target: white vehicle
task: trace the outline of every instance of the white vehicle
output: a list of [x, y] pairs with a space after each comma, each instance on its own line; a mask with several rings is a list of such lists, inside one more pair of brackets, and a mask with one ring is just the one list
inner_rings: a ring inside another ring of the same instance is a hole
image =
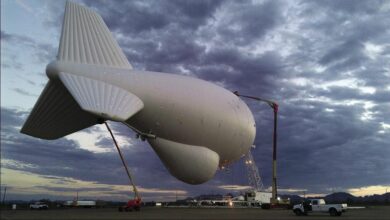
[[77, 201], [77, 206], [84, 207], [95, 207], [96, 205], [96, 201]]
[[35, 202], [34, 204], [30, 204], [30, 209], [41, 209], [39, 210], [44, 209], [48, 209], [48, 205], [42, 202]]
[[272, 193], [268, 192], [256, 191], [249, 191], [245, 193], [245, 199], [251, 207], [252, 206], [260, 206], [263, 204], [270, 204], [270, 200], [272, 196]]
[[309, 211], [310, 212], [317, 212], [328, 213], [332, 216], [341, 216], [342, 212], [344, 212], [348, 205], [344, 204], [326, 204], [324, 200], [322, 199], [311, 199], [305, 201], [301, 204], [295, 205], [293, 207], [293, 212], [297, 215], [307, 215]]

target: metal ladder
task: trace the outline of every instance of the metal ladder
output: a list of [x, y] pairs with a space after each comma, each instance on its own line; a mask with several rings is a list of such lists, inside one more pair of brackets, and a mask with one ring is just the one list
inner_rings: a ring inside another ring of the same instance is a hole
[[258, 167], [257, 167], [252, 155], [252, 154], [250, 149], [246, 155], [245, 154], [244, 160], [246, 167], [248, 176], [249, 184], [255, 191], [262, 191], [264, 190], [264, 186], [261, 178], [259, 172]]

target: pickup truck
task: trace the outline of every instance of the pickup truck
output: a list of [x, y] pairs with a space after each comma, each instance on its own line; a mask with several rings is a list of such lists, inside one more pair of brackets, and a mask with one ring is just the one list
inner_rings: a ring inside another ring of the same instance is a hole
[[41, 209], [39, 210], [44, 209], [48, 209], [48, 205], [42, 202], [35, 202], [34, 204], [30, 204], [30, 209]]
[[348, 205], [344, 204], [326, 204], [324, 200], [322, 199], [311, 199], [305, 201], [301, 204], [295, 205], [293, 207], [293, 212], [297, 215], [307, 215], [309, 211], [310, 212], [317, 212], [328, 213], [332, 216], [341, 216], [343, 211], [344, 213]]

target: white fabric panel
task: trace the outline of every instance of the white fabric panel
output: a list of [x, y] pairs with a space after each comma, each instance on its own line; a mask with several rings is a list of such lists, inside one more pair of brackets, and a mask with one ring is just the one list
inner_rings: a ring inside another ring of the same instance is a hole
[[215, 152], [205, 147], [199, 146], [194, 146], [180, 143], [160, 138], [154, 139], [148, 139], [148, 141], [160, 158], [171, 174], [180, 180], [190, 184], [200, 184], [205, 182], [209, 180], [214, 176], [219, 164], [219, 155]]
[[91, 126], [97, 123], [97, 117], [89, 113], [82, 110], [64, 86], [59, 82], [49, 81], [21, 130], [22, 133], [44, 139], [56, 139]]
[[67, 1], [66, 6], [60, 42], [57, 59], [63, 61], [78, 63], [103, 65], [121, 68], [133, 69], [132, 67], [99, 14], [90, 9], [84, 7], [72, 2]]
[[61, 80], [80, 106], [81, 108], [98, 116], [107, 119], [118, 121], [125, 121], [144, 107], [143, 102], [138, 97], [127, 91], [121, 88], [104, 82], [73, 74], [61, 72], [60, 75]]

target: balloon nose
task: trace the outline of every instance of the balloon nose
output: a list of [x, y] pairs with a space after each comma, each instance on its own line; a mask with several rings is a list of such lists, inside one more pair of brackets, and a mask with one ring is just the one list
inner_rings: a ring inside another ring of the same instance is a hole
[[248, 128], [248, 133], [252, 144], [253, 144], [256, 134], [256, 123], [253, 116], [252, 112], [248, 109], [249, 111], [248, 115], [249, 119], [248, 118], [249, 123]]
[[243, 132], [244, 131], [246, 138], [246, 142], [244, 148], [245, 153], [249, 150], [252, 145], [253, 145], [256, 134], [256, 124], [254, 118], [254, 117], [251, 111], [244, 101], [241, 100], [241, 106], [240, 106], [243, 112], [242, 115], [242, 120], [246, 122], [244, 124], [243, 122], [244, 128]]

